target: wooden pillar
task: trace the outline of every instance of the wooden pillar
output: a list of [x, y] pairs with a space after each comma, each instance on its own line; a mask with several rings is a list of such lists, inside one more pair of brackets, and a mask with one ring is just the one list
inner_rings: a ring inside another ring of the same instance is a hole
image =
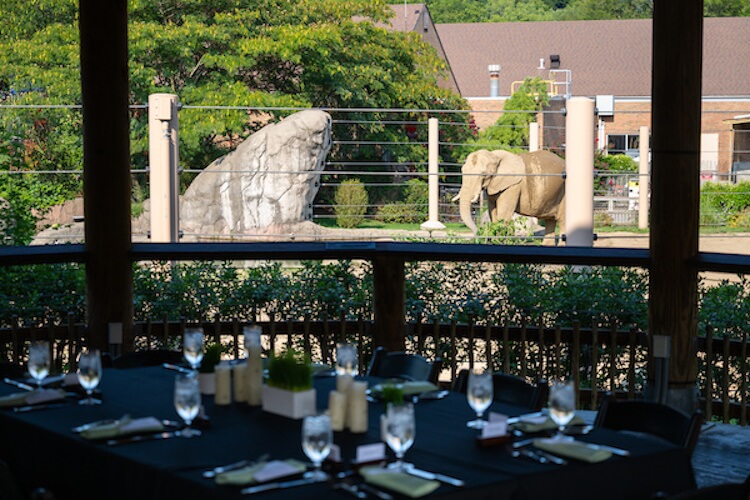
[[404, 259], [397, 256], [383, 255], [373, 258], [374, 300], [374, 327], [373, 338], [374, 346], [383, 346], [389, 351], [403, 351], [405, 347], [405, 286]]
[[[652, 131], [652, 186], [650, 247], [652, 262], [650, 275], [649, 314], [649, 334], [671, 337], [671, 355], [666, 403], [692, 413], [697, 399], [696, 388], [697, 361], [693, 342], [697, 334], [697, 273], [690, 268], [689, 261], [698, 254], [700, 137], [701, 119], [701, 92], [703, 0], [655, 0], [653, 22]], [[649, 369], [649, 378], [653, 377], [654, 369]]]
[[90, 344], [105, 351], [109, 350], [109, 331], [122, 332], [125, 350], [132, 344], [132, 268], [128, 253], [131, 245], [130, 204], [131, 188], [129, 138], [129, 104], [127, 26], [127, 0], [79, 0], [80, 53], [83, 114], [85, 245], [88, 254], [86, 269], [87, 306]]

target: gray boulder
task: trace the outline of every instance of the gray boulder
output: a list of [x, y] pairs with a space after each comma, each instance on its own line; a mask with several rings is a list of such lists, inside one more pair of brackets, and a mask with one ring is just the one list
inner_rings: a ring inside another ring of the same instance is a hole
[[292, 115], [277, 123], [266, 126], [242, 142], [234, 151], [215, 161], [199, 174], [186, 191], [180, 202], [180, 228], [186, 237], [197, 235], [199, 240], [206, 236], [228, 236], [269, 232], [283, 232], [282, 228], [311, 219], [312, 202], [319, 188], [319, 178], [331, 145], [331, 118], [329, 114], [319, 110], [307, 110]]

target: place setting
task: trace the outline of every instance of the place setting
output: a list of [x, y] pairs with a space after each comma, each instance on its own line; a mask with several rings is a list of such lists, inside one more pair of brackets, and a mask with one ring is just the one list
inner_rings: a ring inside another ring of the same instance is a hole
[[101, 404], [101, 400], [93, 397], [102, 375], [101, 358], [100, 352], [95, 349], [86, 349], [80, 353], [76, 372], [54, 376], [49, 376], [51, 366], [49, 344], [45, 341], [36, 341], [29, 344], [29, 355], [27, 363], [27, 370], [32, 380], [26, 381], [20, 381], [8, 378], [3, 379], [5, 383], [16, 387], [24, 391], [0, 397], [0, 408], [12, 408], [14, 412], [20, 413], [68, 406], [75, 401], [82, 405]]

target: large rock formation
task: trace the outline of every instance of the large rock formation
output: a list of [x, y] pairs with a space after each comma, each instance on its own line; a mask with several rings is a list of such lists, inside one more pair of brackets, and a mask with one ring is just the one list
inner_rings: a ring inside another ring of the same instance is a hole
[[331, 145], [331, 117], [323, 111], [307, 110], [292, 115], [275, 124], [268, 125], [241, 143], [234, 151], [215, 161], [195, 178], [180, 201], [180, 228], [187, 238], [191, 235], [210, 236], [224, 236], [248, 234], [282, 232], [284, 228], [311, 218], [312, 202], [319, 188], [319, 178]]

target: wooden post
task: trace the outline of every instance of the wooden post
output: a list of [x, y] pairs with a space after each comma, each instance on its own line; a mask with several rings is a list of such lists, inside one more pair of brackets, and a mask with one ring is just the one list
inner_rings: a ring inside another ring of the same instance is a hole
[[[666, 335], [671, 338], [671, 355], [667, 403], [688, 413], [695, 411], [696, 397], [697, 360], [693, 342], [697, 335], [697, 272], [688, 265], [698, 252], [701, 94], [703, 0], [655, 0], [654, 5], [653, 26], [652, 117], [652, 165], [650, 247], [651, 257], [649, 301], [649, 335]], [[658, 387], [658, 381], [654, 380], [655, 366], [649, 369], [649, 386]]]
[[403, 351], [405, 347], [405, 285], [404, 262], [402, 257], [387, 255], [380, 255], [373, 258], [374, 302], [374, 335], [373, 340], [374, 346], [381, 346], [390, 351]]
[[83, 172], [85, 219], [85, 246], [88, 256], [86, 267], [87, 310], [91, 347], [109, 351], [109, 329], [122, 331], [123, 350], [132, 350], [132, 268], [129, 256], [131, 241], [130, 202], [131, 190], [129, 138], [129, 98], [127, 32], [127, 0], [79, 0], [80, 59], [83, 113]]

